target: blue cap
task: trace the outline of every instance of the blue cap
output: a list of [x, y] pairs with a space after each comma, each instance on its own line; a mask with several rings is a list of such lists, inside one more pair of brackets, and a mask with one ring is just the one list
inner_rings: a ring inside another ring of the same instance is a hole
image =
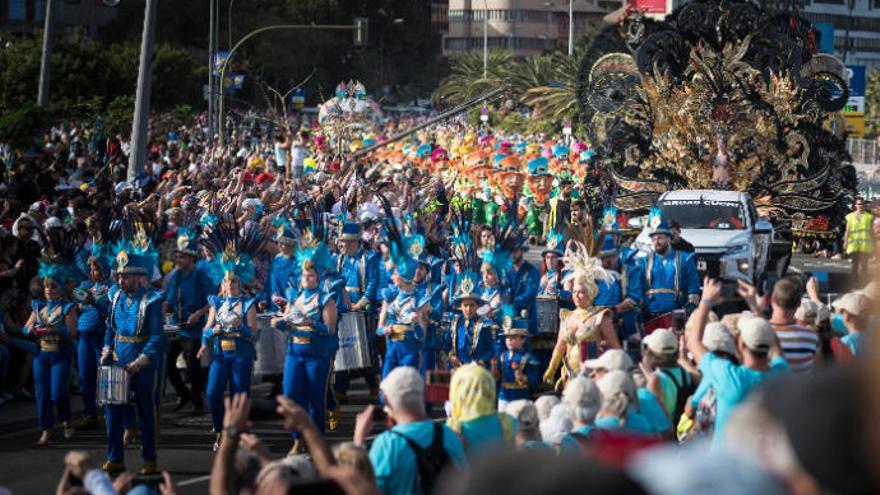
[[195, 231], [181, 226], [178, 230], [177, 243], [177, 247], [176, 251], [188, 255], [198, 258], [200, 257], [198, 236]]
[[503, 336], [519, 336], [528, 337], [530, 336], [528, 320], [521, 318], [516, 318], [505, 316], [502, 321]]
[[115, 260], [115, 267], [113, 273], [116, 275], [140, 275], [147, 276], [151, 274], [155, 267], [155, 257], [148, 254], [138, 254], [124, 250], [120, 250], [117, 254]]
[[614, 256], [618, 254], [618, 247], [613, 235], [606, 235], [603, 242], [602, 246], [599, 252], [599, 257], [603, 257]]
[[552, 230], [548, 232], [546, 243], [546, 248], [542, 251], [541, 255], [544, 256], [549, 253], [553, 253], [559, 256], [563, 256], [563, 252], [565, 240], [563, 235], [555, 230]]
[[279, 244], [296, 245], [297, 243], [297, 235], [293, 225], [290, 223], [285, 221], [285, 222], [278, 226], [275, 237], [276, 242], [281, 243]]
[[664, 234], [672, 238], [672, 233], [669, 224], [667, 220], [662, 220], [656, 228], [651, 234], [651, 236], [660, 234]]
[[344, 240], [350, 240], [359, 241], [361, 232], [360, 223], [347, 221], [342, 224], [342, 227], [340, 232], [339, 239]]
[[477, 273], [470, 271], [464, 271], [457, 276], [457, 284], [456, 291], [453, 302], [453, 305], [458, 306], [463, 300], [475, 300], [479, 306], [485, 303], [477, 289], [478, 279]]

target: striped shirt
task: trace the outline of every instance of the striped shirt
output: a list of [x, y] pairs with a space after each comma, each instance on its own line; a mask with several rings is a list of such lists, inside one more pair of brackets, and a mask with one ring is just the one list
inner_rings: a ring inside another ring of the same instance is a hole
[[770, 323], [778, 337], [783, 354], [788, 363], [790, 371], [794, 373], [806, 373], [813, 369], [818, 351], [820, 347], [820, 340], [818, 334], [813, 328], [801, 325], [795, 322], [787, 323]]

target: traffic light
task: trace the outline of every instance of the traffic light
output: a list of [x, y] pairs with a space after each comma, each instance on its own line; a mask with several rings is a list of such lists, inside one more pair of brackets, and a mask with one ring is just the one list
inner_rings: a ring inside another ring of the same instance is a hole
[[366, 48], [368, 44], [368, 27], [369, 19], [362, 17], [356, 17], [354, 20], [355, 31], [354, 32], [354, 46], [360, 48]]

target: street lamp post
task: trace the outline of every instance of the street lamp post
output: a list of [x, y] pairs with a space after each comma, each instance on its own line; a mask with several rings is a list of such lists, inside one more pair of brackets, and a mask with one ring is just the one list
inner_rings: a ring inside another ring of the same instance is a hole
[[484, 0], [484, 9], [483, 32], [483, 78], [486, 79], [487, 77], [488, 61], [488, 11], [489, 13], [488, 7], [487, 0]]
[[157, 5], [158, 0], [146, 0], [145, 14], [142, 38], [135, 108], [132, 129], [132, 137], [127, 176], [129, 181], [134, 180], [143, 170], [146, 153], [148, 120], [150, 107], [151, 79], [151, 63], [153, 55]]
[[[221, 67], [219, 76], [218, 91], [222, 94], [226, 70], [235, 53], [245, 42], [257, 35], [265, 32], [277, 30], [309, 30], [313, 29], [322, 30], [356, 30], [361, 29], [361, 25], [356, 24], [352, 25], [272, 25], [257, 29], [249, 33], [237, 41], [230, 49]], [[217, 127], [219, 142], [222, 147], [224, 140], [225, 122], [224, 107], [224, 99], [219, 97], [218, 111], [218, 115], [217, 119], [219, 123]]]
[[568, 56], [572, 56], [574, 52], [574, 30], [573, 7], [573, 0], [569, 0], [569, 21], [568, 52]]
[[209, 139], [213, 141], [215, 129], [215, 96], [216, 90], [214, 72], [214, 60], [216, 48], [215, 42], [216, 20], [216, 0], [209, 0], [209, 13], [210, 17], [209, 30], [209, 37], [208, 92], [208, 116], [207, 120], [209, 132]]
[[51, 62], [52, 40], [54, 33], [54, 0], [47, 0], [46, 5], [43, 46], [40, 69], [40, 76], [37, 102], [38, 106], [46, 106], [48, 102], [49, 87], [49, 83], [51, 75]]
[[232, 7], [236, 0], [230, 0], [228, 7], [228, 40], [227, 49], [231, 49], [232, 45], [233, 28], [232, 19]]

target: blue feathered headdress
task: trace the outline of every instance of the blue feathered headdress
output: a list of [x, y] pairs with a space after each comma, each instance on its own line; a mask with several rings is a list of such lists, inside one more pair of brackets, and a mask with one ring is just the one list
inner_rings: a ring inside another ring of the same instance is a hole
[[221, 223], [209, 233], [204, 243], [214, 255], [213, 259], [207, 264], [209, 274], [216, 284], [223, 280], [236, 278], [245, 285], [252, 283], [255, 277], [254, 259], [262, 250], [266, 239], [257, 223], [249, 223], [240, 230], [235, 221]]
[[151, 275], [158, 263], [159, 255], [153, 245], [142, 224], [136, 224], [135, 233], [131, 238], [118, 241], [113, 245], [114, 261], [113, 274], [118, 275]]
[[393, 211], [388, 200], [380, 194], [379, 197], [381, 203], [386, 214], [383, 223], [387, 234], [390, 253], [390, 259], [398, 275], [407, 282], [413, 281], [418, 264], [412, 253], [415, 252], [422, 253], [424, 248], [424, 242], [419, 248], [418, 236], [412, 236], [404, 237], [401, 233], [396, 222]]
[[563, 234], [554, 230], [550, 230], [547, 235], [546, 244], [546, 248], [542, 252], [542, 256], [552, 252], [558, 256], [563, 256], [565, 247], [565, 238]]
[[333, 269], [334, 265], [332, 255], [324, 239], [327, 237], [322, 216], [322, 211], [313, 204], [305, 205], [307, 218], [298, 222], [294, 231], [298, 247], [296, 255], [297, 264], [304, 269], [314, 268], [320, 276]]

